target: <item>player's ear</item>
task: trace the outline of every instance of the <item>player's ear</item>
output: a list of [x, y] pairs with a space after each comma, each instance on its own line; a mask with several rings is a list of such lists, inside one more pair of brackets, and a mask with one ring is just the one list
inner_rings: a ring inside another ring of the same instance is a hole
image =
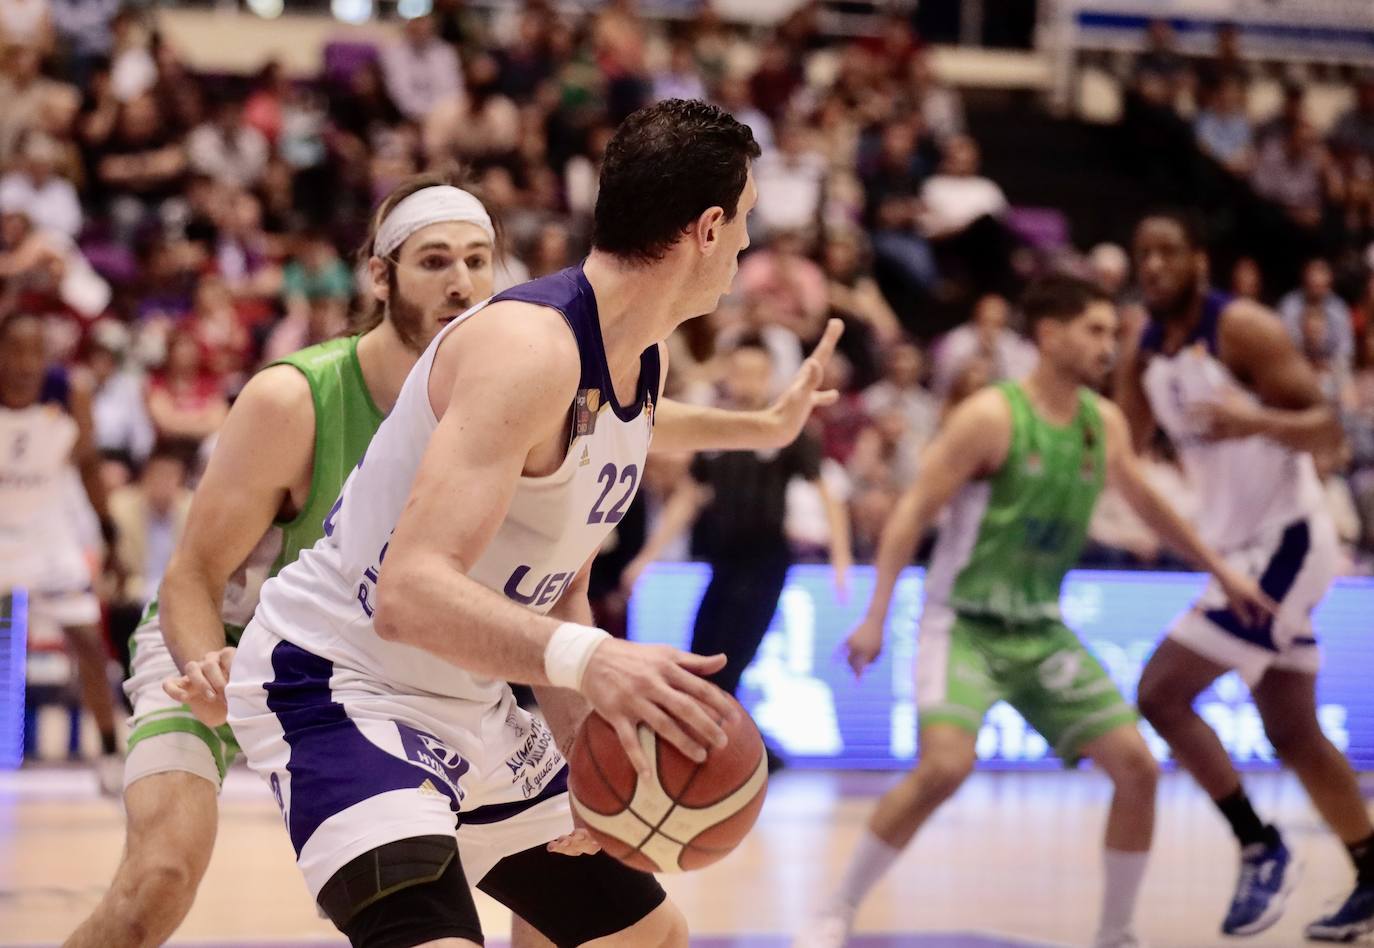
[[389, 266], [388, 262], [375, 255], [369, 258], [367, 265], [368, 278], [372, 296], [378, 301], [387, 302], [389, 298], [390, 285], [388, 280]]
[[721, 233], [725, 223], [725, 214], [723, 208], [714, 205], [701, 214], [696, 223], [693, 236], [701, 253], [707, 256], [712, 255], [720, 245]]

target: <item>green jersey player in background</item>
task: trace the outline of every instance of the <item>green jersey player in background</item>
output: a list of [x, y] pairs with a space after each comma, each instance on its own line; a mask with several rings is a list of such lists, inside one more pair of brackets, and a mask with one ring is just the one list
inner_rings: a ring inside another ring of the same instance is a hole
[[1070, 277], [1054, 275], [1030, 286], [1021, 305], [1040, 349], [1038, 365], [1024, 382], [1003, 382], [975, 393], [953, 411], [923, 457], [920, 479], [905, 493], [884, 531], [878, 556], [876, 585], [866, 617], [845, 643], [849, 664], [859, 675], [880, 653], [897, 575], [911, 561], [920, 537], [948, 507], [927, 576], [918, 639], [916, 678], [920, 733], [918, 766], [882, 797], [835, 896], [796, 942], [809, 948], [843, 945], [861, 901], [937, 807], [959, 788], [975, 766], [975, 740], [986, 712], [1000, 699], [1017, 709], [1068, 765], [1088, 756], [1111, 778], [1115, 790], [1106, 827], [1104, 902], [1095, 944], [1101, 948], [1135, 947], [1134, 908], [1152, 836], [1157, 766], [1136, 726], [1136, 717], [1103, 668], [1060, 618], [1061, 583], [1082, 549], [1094, 504], [1109, 480], [1161, 538], [1215, 575], [1237, 610], [1256, 619], [1271, 606], [1255, 583], [1227, 566], [1143, 479], [1122, 412], [1092, 390], [1104, 382], [1114, 362], [1118, 319], [1112, 303], [1092, 285]]

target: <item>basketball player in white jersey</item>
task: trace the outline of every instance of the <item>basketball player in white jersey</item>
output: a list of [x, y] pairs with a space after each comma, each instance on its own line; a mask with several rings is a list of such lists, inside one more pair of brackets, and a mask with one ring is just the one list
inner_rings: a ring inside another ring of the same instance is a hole
[[91, 570], [67, 507], [69, 470], [76, 465], [108, 546], [113, 544], [114, 532], [100, 475], [90, 410], [90, 388], [84, 379], [47, 364], [42, 319], [16, 312], [0, 320], [0, 601], [23, 589], [27, 595], [30, 624], [46, 622], [61, 628], [80, 677], [83, 704], [97, 725], [102, 746], [95, 769], [102, 791], [113, 796], [119, 789], [120, 762], [114, 728], [113, 698], [107, 673], [108, 655], [101, 626], [101, 607], [92, 587]]
[[1116, 393], [1140, 444], [1160, 425], [1175, 444], [1186, 472], [1202, 494], [1199, 534], [1237, 567], [1249, 573], [1279, 606], [1273, 620], [1255, 628], [1239, 621], [1213, 583], [1190, 611], [1178, 619], [1143, 671], [1138, 694], [1141, 711], [1220, 808], [1236, 834], [1242, 853], [1240, 879], [1222, 931], [1234, 935], [1254, 934], [1275, 924], [1296, 881], [1297, 865], [1281, 834], [1257, 816], [1221, 742], [1192, 706], [1198, 695], [1227, 670], [1236, 670], [1248, 684], [1275, 752], [1299, 777], [1317, 809], [1349, 849], [1358, 877], [1356, 888], [1340, 909], [1306, 927], [1310, 940], [1345, 941], [1374, 930], [1374, 834], [1351, 767], [1318, 727], [1314, 687], [1321, 657], [1310, 617], [1335, 576], [1338, 550], [1335, 529], [1324, 506], [1312, 454], [1335, 450], [1342, 437], [1336, 412], [1324, 399], [1313, 371], [1272, 312], [1252, 302], [1231, 298], [1206, 286], [1207, 258], [1188, 217], [1166, 212], [1145, 218], [1136, 229], [1134, 250], [1139, 281], [1150, 318], [1142, 334], [1125, 346]]
[[[207, 865], [218, 825], [216, 795], [224, 770], [238, 752], [225, 723], [223, 688], [240, 630], [255, 609], [259, 586], [272, 566], [318, 538], [325, 514], [417, 357], [449, 317], [492, 294], [493, 228], [481, 202], [456, 188], [457, 177], [425, 173], [403, 182], [380, 204], [362, 255], [368, 262], [373, 303], [348, 347], [341, 339], [304, 352], [291, 363], [263, 369], [236, 400], [196, 494], [192, 515], [158, 599], [136, 634], [134, 675], [125, 686], [135, 707], [129, 764], [125, 772], [127, 824], [125, 853], [108, 894], [66, 944], [73, 946], [131, 946], [161, 944], [185, 918]], [[686, 451], [713, 444], [779, 445], [793, 439], [814, 406], [834, 399], [834, 393], [816, 392], [826, 354], [834, 348], [834, 329], [786, 393], [765, 412], [722, 412], [665, 402], [659, 406], [660, 444]], [[442, 212], [417, 219], [407, 197], [436, 188], [447, 197]], [[517, 948], [548, 943], [517, 919], [512, 941]], [[569, 854], [590, 851], [580, 833], [555, 847]], [[178, 664], [190, 675], [165, 695], [162, 679], [177, 675]], [[317, 379], [316, 364], [323, 373], [336, 366], [341, 378], [331, 387]], [[321, 366], [312, 352], [338, 348], [337, 360]], [[332, 430], [316, 431], [318, 398]], [[376, 244], [380, 226], [389, 221], [383, 245]], [[309, 518], [322, 495], [324, 510]], [[556, 694], [541, 695], [556, 710]]]
[[595, 215], [593, 251], [583, 264], [515, 288], [449, 322], [421, 357], [325, 523], [325, 538], [267, 583], [237, 652], [227, 692], [231, 726], [251, 765], [265, 777], [279, 800], [302, 872], [320, 908], [355, 945], [481, 945], [482, 932], [467, 880], [502, 901], [558, 945], [686, 945], [686, 923], [655, 880], [600, 853], [570, 860], [543, 847], [570, 827], [564, 759], [546, 729], [514, 703], [507, 680], [575, 690], [612, 725], [636, 768], [649, 771], [637, 729], [643, 724], [696, 761], [725, 738], [716, 721], [729, 700], [698, 676], [718, 669], [722, 659], [614, 639], [591, 626], [586, 584], [591, 559], [638, 489], [663, 373], [663, 340], [685, 320], [715, 308], [748, 241], [745, 219], [757, 198], [749, 163], [760, 152], [747, 127], [706, 103], [667, 100], [628, 117], [608, 146]]

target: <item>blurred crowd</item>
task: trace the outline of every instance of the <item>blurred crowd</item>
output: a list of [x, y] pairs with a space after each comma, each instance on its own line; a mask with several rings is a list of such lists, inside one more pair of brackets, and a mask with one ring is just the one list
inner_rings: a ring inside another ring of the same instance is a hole
[[[198, 468], [239, 387], [262, 363], [347, 330], [358, 295], [354, 257], [372, 207], [399, 179], [430, 166], [463, 165], [502, 229], [497, 289], [574, 264], [586, 250], [601, 158], [615, 124], [639, 106], [667, 97], [709, 98], [749, 125], [764, 148], [755, 168], [760, 197], [734, 291], [714, 314], [688, 324], [672, 339], [670, 396], [696, 403], [731, 403], [730, 354], [741, 345], [766, 354], [771, 394], [778, 393], [834, 316], [847, 326], [827, 382], [843, 395], [813, 419], [820, 476], [788, 485], [785, 532], [797, 555], [824, 559], [836, 527], [829, 498], [843, 503], [855, 561], [869, 560], [898, 493], [919, 473], [922, 449], [950, 404], [988, 381], [1025, 374], [1036, 358], [1011, 300], [1032, 269], [1007, 218], [1013, 207], [997, 182], [985, 176], [959, 91], [941, 82], [909, 18], [889, 15], [861, 40], [826, 38], [811, 4], [769, 30], [728, 26], [708, 10], [687, 22], [647, 23], [624, 1], [569, 18], [539, 0], [495, 10], [436, 0], [432, 13], [401, 22], [387, 44], [332, 43], [319, 76], [294, 78], [270, 61], [254, 76], [196, 74], [157, 30], [155, 16], [112, 0], [0, 0], [0, 306], [48, 314], [53, 357], [83, 366], [96, 380], [95, 422], [110, 484], [120, 490], [121, 556], [137, 581], [121, 593], [131, 607], [154, 590]], [[1303, 119], [1300, 89], [1274, 118], [1255, 124], [1235, 110], [1237, 74], [1225, 68], [1198, 83], [1197, 143], [1308, 227], [1328, 228], [1343, 248], [1374, 240], [1374, 80], [1359, 84], [1357, 105], [1321, 137]], [[1296, 289], [1268, 286], [1253, 260], [1213, 279], [1277, 306], [1348, 421], [1348, 450], [1322, 462], [1355, 569], [1374, 544], [1374, 277], [1342, 284], [1324, 258], [1313, 260]], [[1157, 540], [1110, 495], [1095, 522], [1090, 562], [1123, 566], [1170, 565]], [[628, 562], [690, 467], [686, 459], [655, 462], [621, 564]], [[1128, 252], [1104, 244], [1054, 261], [1097, 278], [1132, 311]], [[1137, 72], [1141, 88], [1170, 102], [1184, 93], [1186, 64], [1170, 58], [1167, 36], [1153, 36]], [[1187, 482], [1163, 442], [1149, 456], [1152, 475], [1186, 508]], [[692, 555], [687, 537], [663, 555]], [[930, 315], [957, 312], [956, 327]]]

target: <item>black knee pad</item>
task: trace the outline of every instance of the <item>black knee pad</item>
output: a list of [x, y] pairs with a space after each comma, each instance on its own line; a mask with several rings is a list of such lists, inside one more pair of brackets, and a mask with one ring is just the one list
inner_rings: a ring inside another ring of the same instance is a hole
[[358, 857], [336, 872], [319, 892], [318, 905], [355, 948], [406, 948], [441, 938], [463, 938], [480, 944], [484, 943], [478, 914], [462, 869], [454, 836], [433, 835], [391, 842]]

